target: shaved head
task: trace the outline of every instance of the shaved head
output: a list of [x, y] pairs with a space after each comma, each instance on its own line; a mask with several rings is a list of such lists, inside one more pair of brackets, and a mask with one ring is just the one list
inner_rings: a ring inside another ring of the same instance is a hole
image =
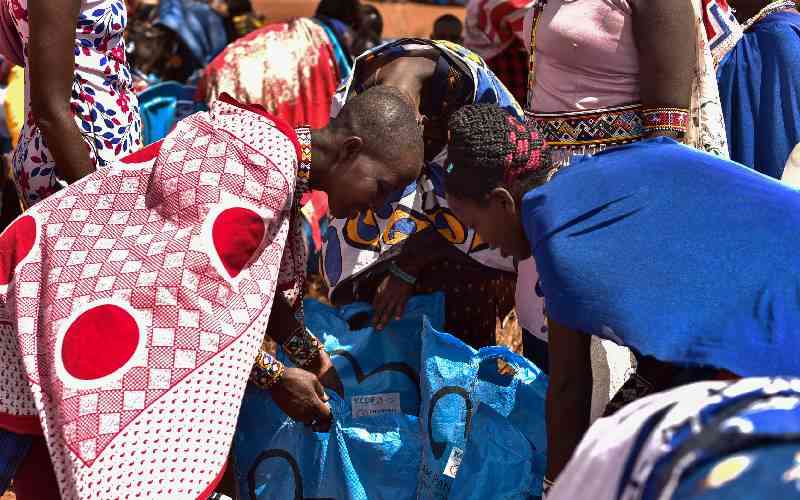
[[362, 152], [405, 178], [416, 178], [423, 164], [424, 146], [421, 127], [417, 124], [417, 113], [413, 103], [405, 93], [391, 86], [375, 86], [349, 99], [337, 117], [332, 120], [331, 127], [337, 133], [362, 137], [364, 145]]
[[386, 86], [376, 86], [350, 98], [339, 113], [328, 126], [337, 154], [331, 166], [326, 188], [332, 213], [337, 217], [350, 216], [359, 211], [382, 206], [391, 194], [414, 182], [420, 174], [424, 159], [424, 146], [421, 127], [418, 123], [414, 104], [408, 96], [397, 88]]

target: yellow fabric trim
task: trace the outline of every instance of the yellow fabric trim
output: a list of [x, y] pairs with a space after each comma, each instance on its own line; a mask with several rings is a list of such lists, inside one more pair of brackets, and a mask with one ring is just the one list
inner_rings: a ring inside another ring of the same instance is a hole
[[8, 78], [8, 86], [5, 103], [5, 110], [7, 126], [11, 137], [12, 147], [16, 148], [20, 137], [21, 131], [25, 121], [25, 69], [16, 65], [11, 71]]

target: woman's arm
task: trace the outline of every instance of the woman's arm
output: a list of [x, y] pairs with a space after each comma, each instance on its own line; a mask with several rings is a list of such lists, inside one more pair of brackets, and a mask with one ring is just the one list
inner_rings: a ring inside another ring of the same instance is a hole
[[548, 444], [548, 462], [546, 478], [555, 481], [567, 463], [589, 426], [593, 382], [590, 351], [590, 336], [567, 328], [550, 319], [548, 341], [549, 370], [550, 376], [546, 404]]
[[[416, 279], [420, 278], [429, 266], [448, 257], [456, 249], [434, 228], [430, 227], [407, 237], [394, 263], [400, 270]], [[376, 291], [373, 303], [375, 311], [373, 323], [378, 330], [382, 330], [390, 321], [401, 318], [404, 313], [406, 304], [413, 294], [415, 287], [389, 272]]]
[[[633, 12], [633, 27], [639, 55], [641, 101], [645, 111], [664, 108], [678, 108], [686, 110], [690, 109], [692, 88], [697, 64], [697, 43], [695, 19], [690, 0], [632, 0]], [[681, 140], [684, 134], [673, 130], [651, 129], [646, 131], [646, 136], [665, 135]]]
[[[299, 332], [305, 332], [305, 325], [299, 321], [287, 299], [283, 293], [277, 292], [273, 300], [272, 309], [266, 331], [266, 335], [279, 344], [283, 345], [293, 336]], [[323, 385], [335, 391], [341, 395], [343, 391], [342, 383], [328, 354], [324, 349], [320, 349], [319, 353], [308, 365], [303, 368], [317, 376]]]
[[367, 69], [372, 73], [365, 77], [365, 87], [370, 87], [378, 85], [386, 85], [397, 88], [405, 92], [414, 103], [419, 113], [421, 102], [423, 85], [434, 75], [438, 53], [435, 49], [419, 50], [412, 56], [401, 57], [377, 67]]
[[70, 104], [72, 87], [75, 76], [75, 32], [81, 4], [80, 0], [30, 0], [28, 4], [30, 31], [29, 52], [28, 56], [31, 105], [34, 118], [44, 137], [59, 177], [72, 183], [94, 171], [95, 166], [90, 157], [88, 148], [74, 120]]

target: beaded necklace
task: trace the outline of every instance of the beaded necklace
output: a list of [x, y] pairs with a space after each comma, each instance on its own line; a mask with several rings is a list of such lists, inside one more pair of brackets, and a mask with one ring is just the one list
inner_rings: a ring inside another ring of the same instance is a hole
[[535, 4], [530, 8], [533, 10], [531, 28], [530, 55], [529, 70], [528, 87], [527, 104], [526, 108], [530, 110], [532, 108], [534, 100], [534, 91], [536, 80], [536, 74], [535, 70], [536, 64], [536, 34], [539, 20], [548, 0], [537, 0]]
[[310, 190], [309, 186], [311, 175], [311, 129], [307, 127], [300, 127], [295, 129], [301, 149], [301, 153], [298, 165], [295, 192], [298, 205], [301, 196]]
[[789, 9], [793, 9], [797, 7], [797, 3], [793, 0], [778, 0], [769, 4], [762, 9], [754, 16], [749, 19], [743, 26], [744, 31], [749, 30], [753, 25], [774, 13]]

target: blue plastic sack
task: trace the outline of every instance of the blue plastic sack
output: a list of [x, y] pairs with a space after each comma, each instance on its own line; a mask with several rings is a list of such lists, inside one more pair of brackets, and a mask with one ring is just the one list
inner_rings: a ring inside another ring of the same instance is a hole
[[234, 441], [235, 466], [241, 499], [374, 499], [399, 500], [415, 498], [422, 443], [418, 415], [421, 397], [419, 381], [421, 343], [420, 334], [426, 317], [440, 326], [444, 320], [444, 304], [442, 295], [412, 297], [402, 319], [391, 323], [380, 333], [367, 326], [372, 315], [371, 306], [364, 304], [354, 304], [338, 310], [315, 301], [305, 301], [306, 326], [326, 345], [346, 390], [343, 399], [331, 393], [331, 406], [335, 421], [329, 433], [316, 433], [289, 419], [272, 401], [267, 393], [251, 386], [246, 391]]
[[[454, 337], [436, 331], [427, 323], [422, 338], [422, 404], [420, 414], [423, 436], [423, 453], [418, 486], [418, 498], [423, 500], [458, 499], [526, 499], [540, 495], [546, 464], [545, 398], [548, 378], [531, 362], [502, 347], [489, 347], [476, 351]], [[499, 373], [497, 360], [505, 361], [513, 373]], [[507, 450], [517, 450], [510, 456]]]
[[448, 500], [481, 499], [486, 498], [487, 486], [491, 486], [492, 494], [491, 498], [506, 500], [526, 500], [539, 495], [532, 495], [534, 483], [541, 478], [544, 471], [538, 468], [542, 462], [535, 449], [528, 442], [525, 435], [508, 420], [487, 405], [480, 403], [471, 420], [471, 425], [462, 460], [458, 467], [448, 496]]
[[[249, 499], [445, 499], [528, 499], [540, 496], [546, 450], [544, 407], [547, 379], [533, 364], [503, 348], [485, 348], [477, 352], [452, 336], [436, 331], [431, 323], [440, 328], [444, 320], [444, 297], [439, 295], [412, 298], [402, 319], [391, 323], [380, 333], [368, 326], [373, 312], [368, 304], [355, 304], [338, 310], [314, 301], [305, 302], [306, 324], [326, 345], [344, 385], [344, 398], [330, 394], [334, 423], [329, 434], [318, 434], [287, 418], [264, 392], [250, 386], [246, 392], [234, 442], [235, 465], [241, 498]], [[497, 359], [504, 359], [514, 371], [511, 375], [498, 374]]]
[[444, 322], [444, 297], [440, 294], [413, 297], [408, 303], [402, 319], [391, 322], [382, 332], [376, 332], [370, 325], [373, 312], [371, 305], [361, 303], [351, 304], [338, 310], [315, 301], [305, 301], [306, 325], [324, 344], [346, 388], [347, 397], [372, 395], [386, 393], [399, 393], [403, 412], [412, 415], [418, 415], [421, 396], [419, 380], [421, 343], [421, 333], [424, 317], [433, 324], [441, 326]]
[[302, 424], [287, 418], [264, 391], [248, 386], [235, 438], [235, 461], [240, 498], [257, 500], [274, 499], [315, 499], [394, 500], [413, 499], [415, 495], [413, 485], [417, 476], [421, 444], [418, 417], [402, 414], [380, 414], [355, 418], [351, 414], [350, 404], [334, 393], [329, 392], [334, 421], [329, 433], [316, 433]]
[[164, 138], [173, 129], [177, 122], [199, 111], [204, 111], [208, 109], [206, 104], [195, 100], [196, 87], [169, 81], [155, 84], [149, 87], [139, 95], [140, 111], [143, 123], [143, 144], [150, 144]]

